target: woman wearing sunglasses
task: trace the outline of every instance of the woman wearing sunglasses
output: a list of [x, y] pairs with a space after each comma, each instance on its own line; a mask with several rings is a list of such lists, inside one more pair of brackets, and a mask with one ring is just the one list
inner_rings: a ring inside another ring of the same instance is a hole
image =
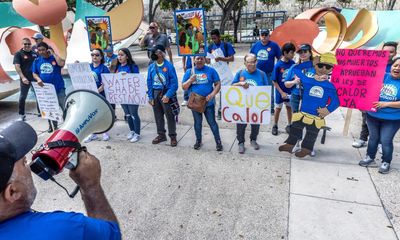
[[[96, 49], [92, 50], [91, 55], [92, 62], [90, 65], [91, 70], [93, 74], [99, 94], [100, 94], [106, 98], [102, 81], [101, 74], [104, 73], [110, 73], [109, 69], [105, 65], [104, 52], [100, 49]], [[97, 134], [91, 134], [91, 135], [87, 137], [84, 141], [86, 143], [90, 142], [94, 140], [97, 140], [98, 138]], [[110, 138], [108, 134], [104, 132], [102, 137], [103, 141], [108, 141]]]
[[389, 173], [390, 165], [393, 155], [393, 139], [400, 127], [400, 57], [398, 57], [393, 59], [393, 63], [391, 67], [390, 73], [386, 73], [381, 90], [379, 101], [374, 103], [374, 107], [378, 111], [374, 112], [367, 112], [366, 119], [369, 132], [369, 137], [366, 156], [364, 159], [359, 162], [359, 165], [365, 167], [377, 164], [375, 160], [379, 142], [382, 144], [382, 162], [378, 172], [384, 174]]

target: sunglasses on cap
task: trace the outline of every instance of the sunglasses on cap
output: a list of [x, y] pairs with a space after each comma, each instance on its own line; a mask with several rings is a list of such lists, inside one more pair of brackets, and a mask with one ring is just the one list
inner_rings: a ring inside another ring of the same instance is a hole
[[326, 70], [330, 70], [334, 67], [333, 66], [328, 64], [322, 63], [318, 63], [316, 64], [318, 68], [323, 68], [324, 66]]
[[30, 43], [25, 43], [22, 45], [24, 45], [28, 46], [33, 44]]
[[100, 55], [101, 54], [96, 54], [92, 53], [91, 56], [93, 57], [94, 56], [99, 57]]

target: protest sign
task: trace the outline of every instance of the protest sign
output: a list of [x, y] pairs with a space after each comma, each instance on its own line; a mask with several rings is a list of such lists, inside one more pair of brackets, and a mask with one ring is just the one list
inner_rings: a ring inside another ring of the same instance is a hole
[[204, 9], [188, 9], [186, 10], [180, 10], [174, 12], [174, 20], [176, 31], [176, 42], [178, 46], [178, 56], [205, 56], [207, 47], [206, 26], [205, 20]]
[[38, 103], [42, 118], [51, 120], [56, 121], [60, 123], [63, 122], [63, 113], [59, 105], [59, 104], [56, 92], [53, 84], [51, 84], [45, 83], [43, 87], [40, 87], [36, 82], [32, 82], [32, 86], [34, 87], [36, 98]]
[[214, 50], [212, 54], [207, 53], [207, 57], [210, 57], [211, 62], [210, 64], [217, 72], [220, 78], [222, 86], [231, 85], [232, 82], [234, 77], [232, 72], [229, 67], [229, 66], [226, 62], [220, 61], [216, 62], [215, 59], [215, 58], [220, 57], [224, 57], [224, 55], [221, 49], [219, 48], [215, 50]]
[[111, 47], [112, 50], [112, 38], [110, 18], [109, 16], [87, 16], [89, 17], [85, 17], [86, 23], [86, 30], [87, 28], [89, 42], [90, 50], [91, 51], [97, 48], [102, 50], [104, 51], [107, 47]]
[[247, 90], [242, 87], [230, 86], [223, 86], [221, 90], [222, 94], [222, 118], [225, 122], [234, 123], [266, 124], [269, 124], [271, 119], [271, 100], [272, 100], [270, 95], [271, 91], [271, 87], [269, 86], [249, 87]]
[[91, 70], [89, 63], [74, 63], [72, 64], [67, 64], [68, 70], [74, 90], [83, 89], [85, 89], [93, 91], [97, 93], [98, 91], [94, 78], [98, 76], [93, 72]]
[[102, 74], [102, 79], [107, 100], [111, 103], [118, 104], [125, 104], [146, 105], [148, 102], [146, 91], [147, 89], [147, 84], [142, 74], [135, 74], [117, 73], [115, 74]]
[[390, 53], [386, 51], [355, 49], [338, 49], [336, 52], [336, 56], [338, 63], [334, 68], [332, 74], [331, 82], [335, 85], [340, 102], [340, 106], [368, 111], [377, 111], [373, 107], [373, 103], [379, 100], [380, 91], [382, 87], [387, 61]]

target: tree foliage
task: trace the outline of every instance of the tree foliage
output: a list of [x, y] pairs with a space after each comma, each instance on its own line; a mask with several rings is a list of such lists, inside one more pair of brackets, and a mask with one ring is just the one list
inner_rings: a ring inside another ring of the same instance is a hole
[[280, 0], [259, 0], [259, 2], [260, 2], [267, 7], [267, 10], [271, 10], [271, 7], [275, 6], [280, 4]]
[[326, 0], [296, 0], [300, 5], [299, 4], [300, 9], [302, 12], [306, 10], [314, 8], [320, 3], [324, 2]]
[[337, 2], [340, 6], [344, 8], [348, 8], [352, 2], [352, 0], [337, 0]]
[[165, 10], [173, 10], [180, 9], [193, 8], [197, 8], [201, 7], [205, 9], [207, 11], [211, 9], [215, 3], [211, 0], [189, 0], [185, 1], [179, 0], [159, 0], [160, 8], [160, 9]]

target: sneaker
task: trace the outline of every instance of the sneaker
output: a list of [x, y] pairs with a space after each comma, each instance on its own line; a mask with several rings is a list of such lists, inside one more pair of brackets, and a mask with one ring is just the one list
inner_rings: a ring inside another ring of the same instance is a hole
[[245, 148], [244, 143], [240, 143], [238, 144], [239, 150], [238, 151], [240, 154], [244, 154], [245, 150]]
[[278, 135], [278, 126], [276, 125], [275, 124], [272, 128], [272, 135], [276, 135], [274, 136]]
[[286, 133], [290, 134], [288, 133], [290, 133], [291, 125], [287, 125], [285, 128]]
[[316, 153], [314, 149], [313, 149], [310, 154], [311, 157], [315, 157], [316, 155]]
[[222, 117], [220, 109], [219, 111], [218, 109], [217, 120], [221, 120]]
[[88, 136], [84, 141], [84, 143], [88, 143], [92, 141], [99, 139], [98, 138], [97, 134], [92, 134]]
[[367, 142], [363, 140], [359, 139], [355, 140], [352, 144], [352, 146], [355, 148], [359, 148], [363, 147], [367, 145]]
[[107, 133], [103, 133], [102, 140], [104, 141], [108, 141], [110, 138], [108, 134]]
[[260, 148], [258, 142], [257, 144], [256, 140], [251, 140], [250, 143], [252, 147], [256, 150], [260, 150], [258, 149]]
[[135, 132], [134, 131], [130, 131], [127, 135], [127, 140], [133, 139], [131, 138], [134, 136]]
[[378, 150], [379, 154], [383, 154], [382, 148], [382, 144], [378, 144]]
[[187, 106], [188, 105], [188, 101], [184, 100], [181, 105], [182, 106]]
[[378, 172], [382, 174], [386, 174], [389, 173], [390, 169], [390, 163], [384, 162], [382, 162], [381, 166], [379, 168]]
[[223, 146], [221, 140], [217, 140], [216, 145], [216, 150], [219, 151], [223, 151]]
[[365, 167], [372, 165], [375, 165], [376, 163], [374, 159], [372, 159], [367, 155], [364, 159], [359, 162], [359, 165]]
[[20, 117], [19, 116], [19, 121], [25, 121], [26, 119], [26, 115], [19, 115]]
[[167, 141], [167, 139], [165, 135], [158, 135], [157, 137], [152, 140], [152, 144], [158, 144], [162, 142]]
[[53, 129], [51, 125], [50, 125], [47, 131], [48, 133], [52, 133], [53, 131]]
[[140, 136], [140, 135], [135, 133], [130, 140], [131, 143], [134, 143], [139, 141], [141, 137]]
[[301, 150], [300, 141], [297, 141], [296, 145], [293, 147], [292, 152], [293, 153], [297, 152]]
[[200, 149], [202, 144], [200, 140], [196, 140], [196, 142], [193, 147], [195, 150], [199, 150]]
[[275, 109], [273, 108], [271, 108], [271, 115], [274, 115], [275, 111]]

